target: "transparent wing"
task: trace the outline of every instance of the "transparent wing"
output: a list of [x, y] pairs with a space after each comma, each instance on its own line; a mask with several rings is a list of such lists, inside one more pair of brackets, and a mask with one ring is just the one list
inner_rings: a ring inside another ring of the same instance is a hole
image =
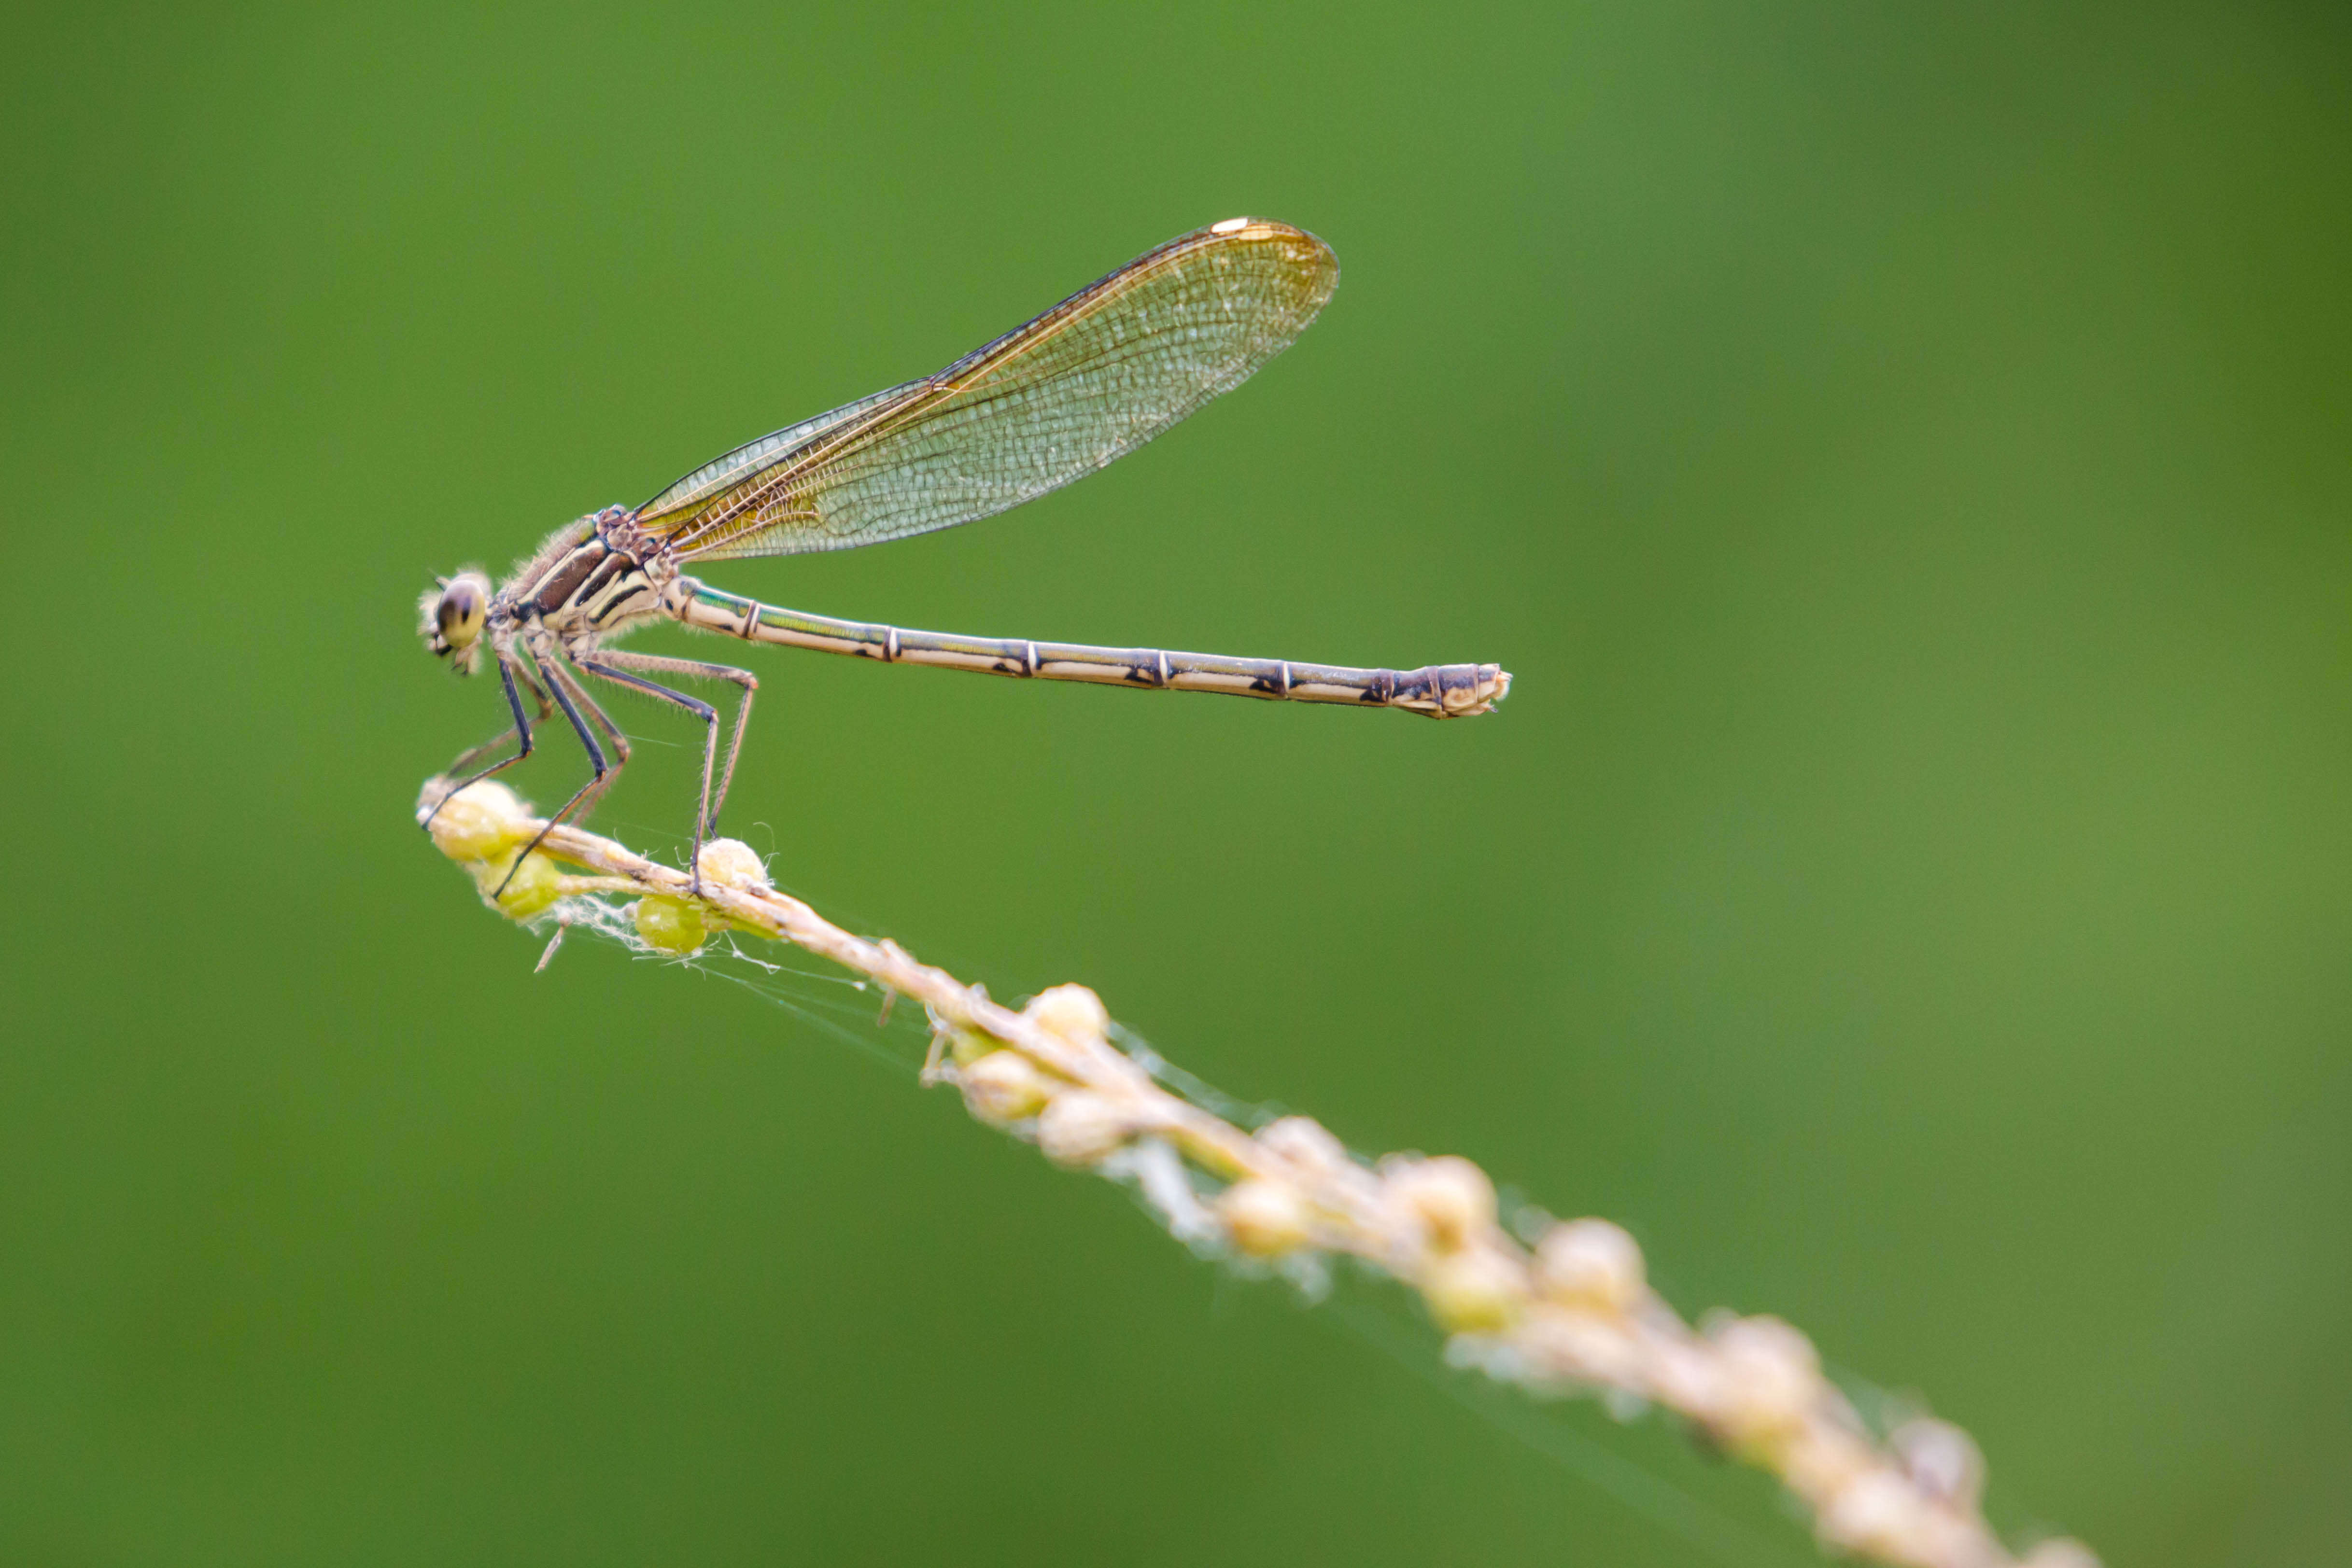
[[747, 444], [682, 478], [637, 511], [636, 521], [687, 560], [796, 553], [856, 546], [961, 524], [1006, 509], [1105, 466], [1246, 378], [1300, 335], [1328, 298], [1339, 277], [1335, 255], [1317, 237], [1284, 224], [1234, 219], [1171, 240], [936, 374], [872, 396]]

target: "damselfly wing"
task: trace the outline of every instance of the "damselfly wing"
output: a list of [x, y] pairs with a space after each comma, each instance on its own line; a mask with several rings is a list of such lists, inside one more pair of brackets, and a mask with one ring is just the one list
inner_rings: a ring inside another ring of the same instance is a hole
[[1021, 327], [934, 373], [747, 444], [686, 476], [636, 511], [635, 522], [686, 562], [848, 548], [953, 526], [1005, 510], [1107, 465], [1244, 380], [1299, 337], [1338, 285], [1337, 257], [1319, 238], [1286, 225], [1234, 220], [1164, 244]]

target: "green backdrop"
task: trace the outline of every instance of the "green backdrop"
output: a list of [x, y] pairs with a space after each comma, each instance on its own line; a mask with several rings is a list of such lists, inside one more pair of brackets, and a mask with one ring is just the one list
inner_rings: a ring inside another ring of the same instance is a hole
[[[1588, 5], [1535, 6], [142, 10], [61, 6], [8, 23], [0, 185], [0, 434], [13, 588], [0, 1116], [0, 1561], [38, 1564], [992, 1563], [1804, 1563], [1812, 1548], [1764, 1479], [1586, 1406], [1542, 1412], [1533, 1445], [1452, 1397], [1430, 1333], [1355, 1289], [1405, 1347], [1194, 1262], [1108, 1186], [1065, 1175], [802, 1018], [823, 981], [780, 978], [785, 1002], [577, 941], [546, 972], [407, 822], [418, 780], [499, 722], [494, 687], [449, 679], [414, 638], [415, 592], [771, 428], [942, 363], [1171, 234], [1241, 212], [1296, 221], [1336, 246], [1346, 277], [1323, 322], [1260, 379], [1111, 471], [1004, 519], [878, 549], [711, 571], [722, 586], [814, 611], [962, 631], [1398, 664], [1497, 659], [1518, 677], [1500, 715], [1471, 724], [976, 680], [772, 651], [730, 822], [818, 905], [1013, 996], [1081, 978], [1171, 1056], [1239, 1095], [1314, 1113], [1360, 1148], [1461, 1151], [1551, 1210], [1624, 1221], [1677, 1303], [1783, 1313], [1855, 1378], [1919, 1395], [1984, 1442], [2001, 1526], [2078, 1532], [2116, 1563], [2336, 1563], [2348, 1551], [2352, 668], [2352, 35], [2332, 8]], [[688, 727], [637, 708], [645, 756], [598, 823], [664, 852], [684, 829]], [[582, 774], [562, 736], [519, 781], [544, 802]]]

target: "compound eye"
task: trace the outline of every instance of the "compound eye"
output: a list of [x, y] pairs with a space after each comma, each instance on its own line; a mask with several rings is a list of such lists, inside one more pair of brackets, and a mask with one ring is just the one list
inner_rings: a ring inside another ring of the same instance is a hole
[[486, 616], [486, 600], [478, 583], [470, 578], [461, 577], [451, 581], [442, 594], [436, 610], [436, 622], [443, 639], [454, 648], [468, 646], [478, 635]]

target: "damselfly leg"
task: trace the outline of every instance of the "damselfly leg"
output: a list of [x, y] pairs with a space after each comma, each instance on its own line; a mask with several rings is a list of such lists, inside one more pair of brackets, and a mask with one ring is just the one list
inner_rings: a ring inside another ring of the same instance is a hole
[[[631, 757], [627, 737], [564, 667], [553, 647], [542, 646], [531, 649], [556, 702], [578, 735], [592, 766], [592, 777], [554, 813], [524, 848], [491, 895], [494, 901], [502, 894], [529, 855], [539, 848], [551, 831], [586, 802], [592, 805], [610, 786]], [[610, 737], [615, 754], [610, 762], [597, 741], [596, 729], [600, 728]], [[583, 714], [593, 717], [594, 727]]]
[[520, 661], [501, 654], [498, 659], [502, 686], [515, 723], [508, 729], [462, 753], [448, 766], [447, 773], [461, 773], [512, 739], [520, 739], [517, 754], [474, 772], [448, 788], [422, 824], [428, 831], [443, 808], [463, 790], [502, 771], [529, 757], [533, 749], [533, 735], [517, 688], [518, 676], [538, 703], [540, 722], [545, 722], [554, 712], [550, 698]]
[[[759, 682], [749, 671], [709, 662], [601, 649], [577, 656], [574, 664], [583, 673], [665, 701], [695, 716], [706, 726], [706, 754], [703, 765], [700, 802], [696, 821], [691, 873], [698, 894], [699, 856], [703, 842], [717, 831], [718, 821], [732, 779]], [[719, 716], [713, 705], [632, 674], [631, 670], [732, 683], [740, 688], [742, 695], [722, 770], [719, 764]]]

